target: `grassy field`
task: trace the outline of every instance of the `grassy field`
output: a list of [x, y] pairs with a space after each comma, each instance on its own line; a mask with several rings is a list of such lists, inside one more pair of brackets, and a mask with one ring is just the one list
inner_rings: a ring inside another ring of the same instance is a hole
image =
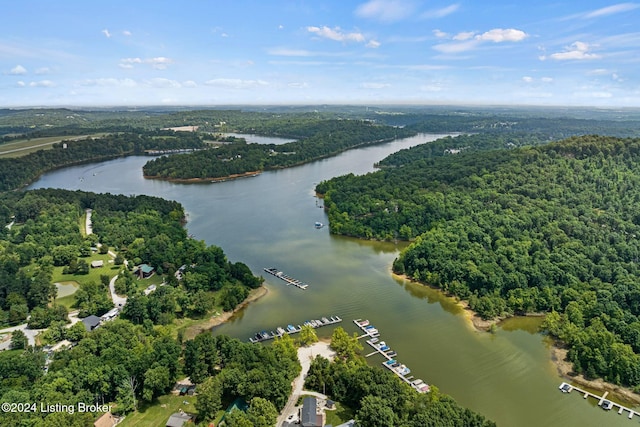
[[11, 142], [0, 144], [0, 158], [11, 158], [20, 157], [39, 150], [46, 149], [50, 149], [54, 143], [58, 143], [63, 140], [67, 140], [71, 141], [76, 140], [83, 139], [87, 137], [99, 137], [105, 135], [104, 133], [97, 133], [99, 134], [74, 136], [57, 136], [28, 139], [16, 140]]
[[336, 410], [325, 410], [326, 418], [326, 424], [339, 425], [345, 423], [350, 420], [354, 418], [354, 414], [352, 409], [342, 405], [336, 402], [335, 407], [336, 405]]
[[[181, 409], [185, 412], [192, 414], [197, 414], [194, 405], [197, 398], [194, 396], [165, 395], [160, 397], [150, 404], [142, 402], [140, 404], [139, 410], [135, 413], [127, 415], [123, 421], [119, 425], [123, 427], [153, 427], [164, 426], [172, 414], [177, 412]], [[187, 405], [183, 402], [189, 402]]]
[[93, 260], [101, 260], [104, 262], [104, 266], [100, 268], [90, 268], [88, 274], [63, 274], [62, 272], [64, 267], [54, 267], [52, 279], [53, 283], [60, 282], [67, 282], [72, 281], [78, 283], [94, 281], [99, 284], [101, 275], [107, 275], [111, 278], [117, 274], [120, 270], [121, 266], [114, 266], [113, 263], [108, 263], [113, 259], [107, 254], [102, 254], [95, 253], [91, 257], [81, 258], [90, 264]]

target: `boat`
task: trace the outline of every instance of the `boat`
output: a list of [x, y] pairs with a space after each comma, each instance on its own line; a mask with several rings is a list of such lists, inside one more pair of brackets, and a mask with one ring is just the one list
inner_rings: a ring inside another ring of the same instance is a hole
[[361, 321], [359, 320], [355, 322], [361, 327], [365, 327], [369, 325], [369, 320], [363, 320]]
[[390, 350], [390, 347], [389, 347], [385, 345], [385, 346], [380, 347], [379, 349], [384, 352], [385, 351]]
[[315, 222], [315, 225], [314, 225], [316, 229], [319, 229], [323, 227], [325, 225], [320, 222]]
[[368, 342], [372, 343], [373, 344], [374, 344], [380, 340], [377, 338], [371, 338]]
[[386, 354], [388, 355], [386, 356], [393, 357], [397, 356], [397, 353], [394, 351], [392, 351]]
[[396, 363], [396, 360], [395, 359], [392, 359], [388, 360], [384, 362], [382, 362], [386, 365], [390, 366], [395, 363]]
[[328, 318], [326, 317], [322, 317], [321, 319], [322, 321], [325, 325], [330, 323]]
[[278, 327], [277, 330], [278, 334], [282, 335], [281, 336], [285, 334], [286, 333], [285, 329], [281, 328], [283, 327]]

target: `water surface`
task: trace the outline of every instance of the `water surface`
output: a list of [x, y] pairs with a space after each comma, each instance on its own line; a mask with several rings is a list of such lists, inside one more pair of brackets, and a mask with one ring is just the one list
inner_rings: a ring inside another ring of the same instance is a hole
[[[348, 173], [363, 174], [373, 171], [373, 164], [392, 152], [434, 139], [437, 135], [420, 135], [415, 137], [349, 151], [335, 157], [293, 168], [263, 173], [255, 177], [217, 183], [190, 185], [143, 179], [141, 168], [149, 157], [130, 157], [89, 165], [76, 166], [46, 174], [31, 188], [52, 187], [114, 193], [155, 195], [182, 202], [188, 214], [188, 230], [197, 238], [222, 247], [230, 260], [245, 262], [254, 272], [265, 276], [269, 294], [240, 312], [233, 320], [213, 331], [246, 340], [256, 332], [327, 315], [338, 315], [346, 321], [341, 325], [351, 332], [357, 331], [351, 319], [366, 318], [378, 328], [387, 344], [398, 353], [398, 360], [410, 367], [413, 375], [435, 385], [462, 404], [487, 416], [502, 426], [597, 426], [630, 425], [627, 417], [599, 409], [576, 393], [562, 394], [557, 387], [562, 381], [550, 360], [550, 353], [543, 336], [533, 332], [531, 323], [540, 319], [513, 320], [492, 334], [473, 331], [455, 303], [435, 290], [392, 277], [390, 267], [400, 248], [392, 243], [371, 242], [329, 235], [327, 227], [315, 229], [314, 222], [328, 223], [320, 200], [315, 197], [314, 186], [322, 180]], [[291, 287], [261, 270], [274, 266], [310, 285], [306, 291]], [[368, 358], [371, 364], [382, 363], [380, 356]], [[320, 335], [331, 335], [332, 328], [321, 328]]]

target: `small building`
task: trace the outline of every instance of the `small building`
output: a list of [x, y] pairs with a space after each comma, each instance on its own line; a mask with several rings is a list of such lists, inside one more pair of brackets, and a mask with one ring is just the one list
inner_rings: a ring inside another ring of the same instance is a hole
[[84, 325], [86, 331], [88, 332], [92, 331], [99, 326], [102, 320], [101, 318], [94, 315], [91, 315], [81, 320]]
[[155, 269], [151, 266], [147, 264], [142, 264], [137, 267], [136, 273], [139, 279], [140, 278], [146, 278], [150, 277], [153, 273]]
[[110, 412], [106, 412], [93, 423], [94, 427], [111, 427], [115, 426], [118, 422], [117, 418]]
[[193, 421], [193, 416], [182, 411], [171, 415], [166, 423], [166, 427], [182, 427], [185, 423]]
[[303, 406], [300, 413], [300, 423], [302, 427], [324, 427], [325, 416], [323, 412], [319, 412], [317, 406], [317, 402], [315, 397], [305, 397], [303, 400]]
[[104, 263], [104, 261], [102, 260], [95, 260], [91, 262], [91, 267], [94, 268], [99, 268], [103, 267]]

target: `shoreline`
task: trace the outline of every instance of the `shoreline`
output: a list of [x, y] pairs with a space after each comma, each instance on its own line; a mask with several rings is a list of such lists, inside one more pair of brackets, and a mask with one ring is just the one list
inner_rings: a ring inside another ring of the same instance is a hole
[[222, 312], [221, 314], [214, 316], [185, 328], [184, 333], [184, 340], [192, 339], [201, 332], [207, 331], [226, 322], [235, 314], [251, 303], [254, 302], [267, 295], [270, 291], [263, 284], [260, 287], [252, 290], [247, 298], [235, 307], [232, 311]]
[[[573, 367], [572, 363], [566, 360], [568, 349], [564, 348], [564, 344], [555, 338], [549, 349], [549, 357], [550, 361], [554, 366], [559, 376], [566, 380], [598, 391], [602, 393], [606, 391], [622, 400], [625, 403], [631, 403], [635, 405], [640, 405], [640, 394], [636, 393], [631, 389], [626, 387], [607, 382], [600, 378], [593, 380], [588, 380], [581, 374], [577, 374], [573, 371]], [[509, 317], [500, 317], [489, 320], [484, 320], [474, 311], [469, 306], [468, 301], [460, 299], [452, 294], [448, 293], [437, 287], [420, 282], [414, 280], [405, 275], [401, 275], [391, 272], [393, 276], [414, 283], [431, 288], [454, 300], [457, 305], [462, 309], [462, 314], [466, 320], [469, 327], [477, 332], [488, 332], [493, 325], [498, 325]], [[522, 317], [544, 316], [544, 314], [538, 313], [530, 313]]]
[[169, 182], [178, 183], [182, 183], [186, 184], [195, 183], [219, 182], [223, 182], [228, 180], [232, 180], [241, 178], [252, 177], [259, 175], [264, 171], [261, 170], [254, 171], [250, 171], [238, 174], [233, 174], [221, 177], [195, 178], [168, 178], [156, 176], [143, 175], [143, 178], [148, 179], [160, 180]]

